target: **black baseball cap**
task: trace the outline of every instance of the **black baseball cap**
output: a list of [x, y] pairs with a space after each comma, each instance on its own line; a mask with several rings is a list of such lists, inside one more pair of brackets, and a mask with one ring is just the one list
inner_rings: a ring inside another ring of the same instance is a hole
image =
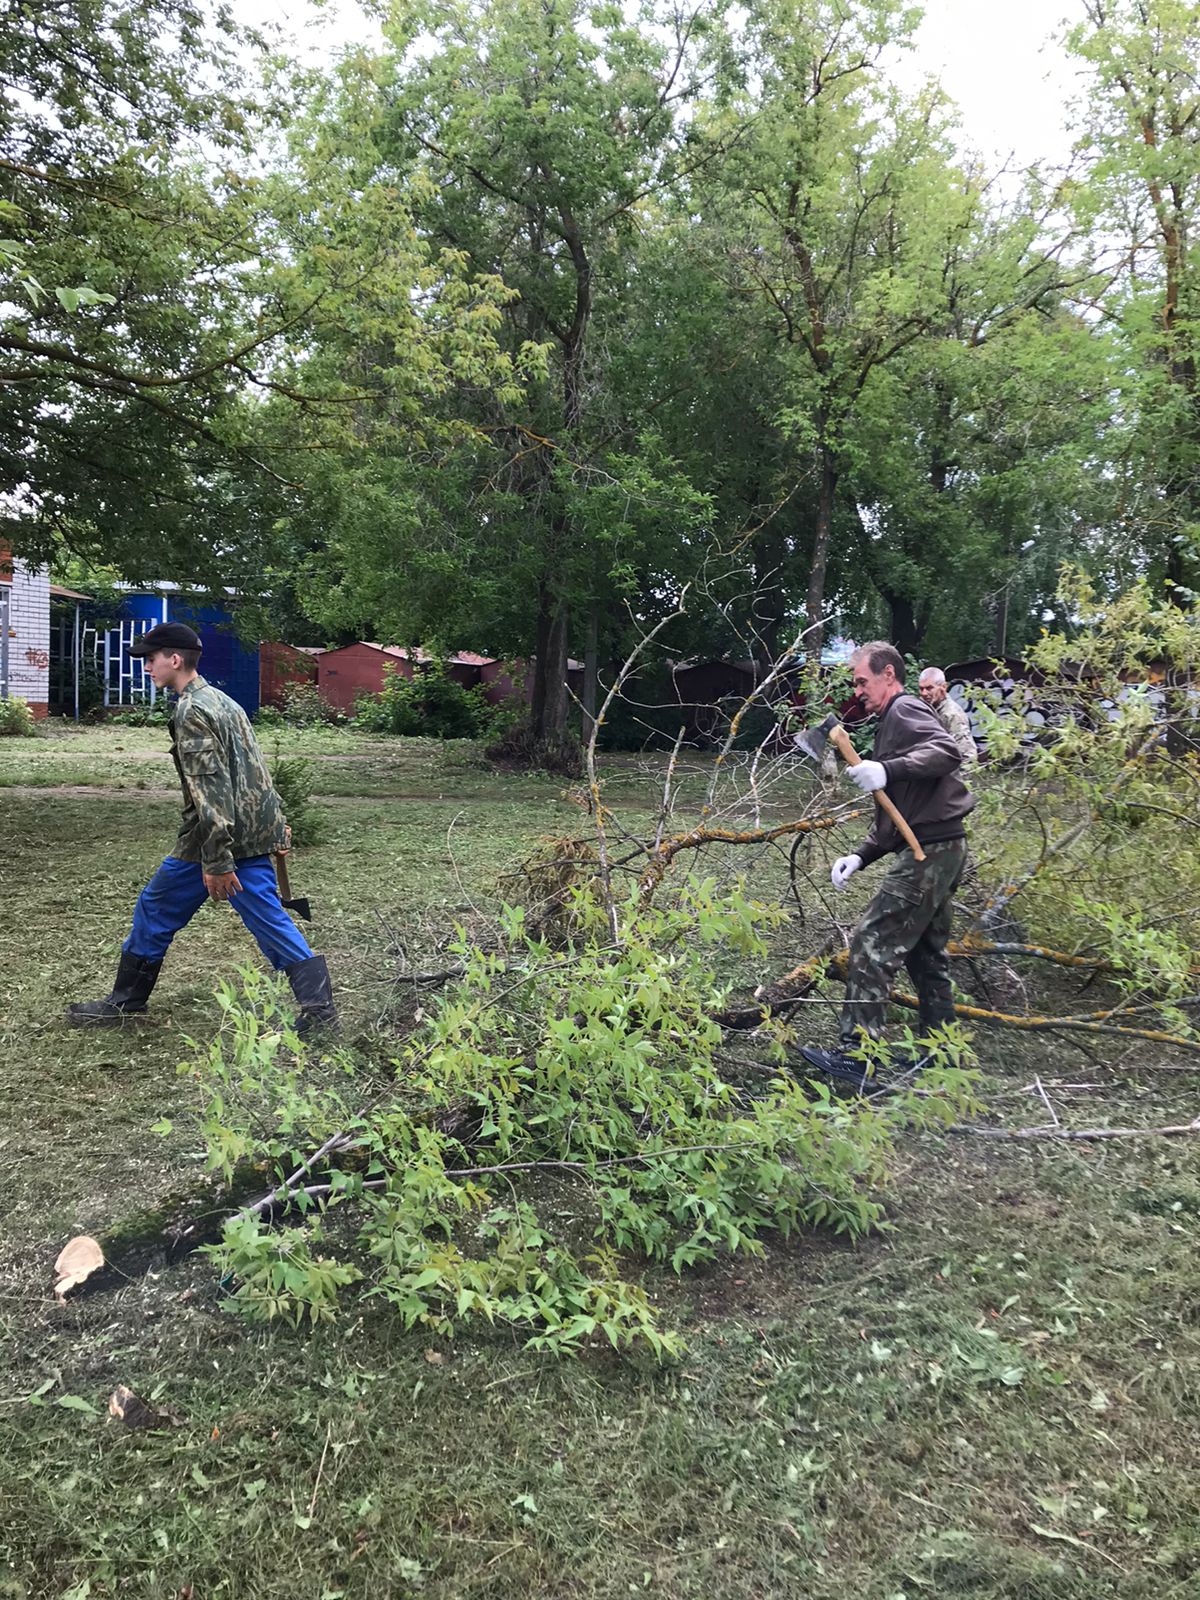
[[202, 642], [198, 634], [184, 623], [167, 622], [156, 625], [132, 643], [129, 653], [135, 657], [144, 657], [156, 651], [202, 651]]

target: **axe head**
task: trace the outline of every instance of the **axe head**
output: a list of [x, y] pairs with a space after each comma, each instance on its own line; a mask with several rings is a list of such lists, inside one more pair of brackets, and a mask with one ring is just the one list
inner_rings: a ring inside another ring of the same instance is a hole
[[794, 741], [796, 748], [819, 764], [824, 756], [831, 730], [838, 724], [837, 713], [831, 713], [819, 723], [796, 735]]
[[293, 911], [306, 922], [312, 922], [311, 908], [308, 898], [295, 898], [281, 901], [285, 909]]

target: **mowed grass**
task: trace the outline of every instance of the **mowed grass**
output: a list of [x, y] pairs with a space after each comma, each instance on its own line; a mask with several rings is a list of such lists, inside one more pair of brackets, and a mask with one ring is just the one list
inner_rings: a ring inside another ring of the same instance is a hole
[[[1160, 1600], [1200, 1594], [1200, 1500], [1193, 1439], [1200, 1346], [1194, 1261], [1200, 1182], [1194, 1139], [1055, 1145], [954, 1136], [914, 1138], [900, 1152], [887, 1233], [854, 1247], [819, 1235], [771, 1241], [763, 1260], [731, 1259], [680, 1279], [655, 1271], [645, 1280], [689, 1342], [676, 1365], [598, 1355], [568, 1363], [526, 1353], [509, 1333], [473, 1329], [437, 1347], [378, 1310], [312, 1334], [247, 1328], [220, 1308], [220, 1289], [202, 1257], [157, 1267], [120, 1288], [54, 1304], [52, 1259], [71, 1232], [104, 1229], [188, 1183], [200, 1165], [175, 1067], [214, 1026], [213, 982], [258, 957], [229, 909], [209, 906], [175, 944], [147, 1023], [112, 1033], [74, 1033], [60, 1023], [66, 1000], [105, 992], [137, 890], [173, 839], [175, 802], [137, 794], [0, 791], [4, 899], [0, 921], [0, 1155], [9, 1185], [0, 1226], [0, 1594], [283, 1597], [752, 1596]], [[458, 792], [447, 752], [349, 739], [331, 763], [338, 786], [357, 763], [396, 786], [327, 803], [327, 842], [296, 857], [293, 886], [316, 903], [314, 939], [338, 977], [350, 1037], [367, 1055], [386, 1059], [389, 1001], [408, 962], [438, 964], [437, 942], [505, 890], [501, 875], [540, 839], [583, 830], [588, 822], [554, 779], [492, 777], [462, 752]], [[1058, 1043], [981, 1035], [985, 1099], [1013, 1126], [1044, 1121], [1035, 1074], [1075, 1121], [1154, 1126], [1195, 1115], [1192, 1079], [1151, 1058], [1115, 1066]], [[81, 736], [94, 773], [162, 749], [160, 731], [105, 730]], [[103, 1414], [118, 1382], [175, 1413], [177, 1426], [134, 1433]], [[786, 863], [775, 853], [757, 860], [758, 881], [786, 895]], [[795, 923], [779, 937], [780, 965], [812, 937]], [[168, 1140], [149, 1132], [163, 1115], [177, 1123]]]
[[[319, 766], [321, 792], [331, 796], [437, 797], [444, 793], [466, 799], [485, 794], [495, 802], [502, 793], [541, 795], [547, 787], [521, 775], [503, 776], [486, 767], [469, 742], [386, 738], [338, 728], [259, 729], [260, 742], [269, 760], [280, 754], [306, 756]], [[117, 720], [97, 727], [53, 721], [38, 738], [6, 740], [0, 748], [0, 787], [100, 787], [129, 790], [174, 790], [176, 782], [166, 725], [137, 726]]]
[[[502, 805], [506, 799], [540, 800], [576, 785], [535, 774], [498, 771], [485, 761], [473, 741], [393, 738], [335, 726], [310, 728], [259, 728], [258, 737], [269, 762], [280, 755], [307, 757], [317, 766], [319, 791], [329, 797], [448, 798]], [[54, 719], [34, 738], [8, 738], [0, 742], [0, 788], [102, 788], [174, 795], [176, 782], [166, 725], [136, 725], [117, 720], [101, 725], [75, 724]], [[647, 775], [659, 772], [659, 758], [622, 754], [608, 756], [608, 778], [619, 795], [631, 800], [641, 792]], [[677, 776], [688, 792], [698, 792], [707, 778], [708, 764], [702, 759], [680, 763]]]

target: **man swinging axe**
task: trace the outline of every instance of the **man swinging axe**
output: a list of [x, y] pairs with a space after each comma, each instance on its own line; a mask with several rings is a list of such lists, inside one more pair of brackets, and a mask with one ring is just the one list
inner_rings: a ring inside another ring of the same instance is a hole
[[157, 690], [172, 690], [179, 696], [169, 723], [172, 755], [183, 789], [184, 811], [176, 846], [138, 897], [130, 933], [123, 946], [114, 987], [106, 999], [69, 1005], [66, 1020], [74, 1027], [119, 1025], [127, 1017], [144, 1012], [171, 941], [208, 899], [230, 902], [273, 967], [286, 973], [300, 1009], [297, 1030], [301, 1035], [337, 1026], [337, 1017], [325, 958], [314, 954], [282, 906], [271, 856], [286, 853], [291, 842], [282, 807], [248, 718], [235, 701], [206, 682], [197, 670], [202, 640], [189, 626], [163, 622], [134, 643], [131, 654], [142, 657]]
[[[854, 687], [867, 711], [878, 716], [872, 759], [845, 767], [845, 775], [864, 793], [886, 791], [891, 807], [878, 806], [874, 825], [857, 852], [838, 858], [831, 871], [834, 888], [843, 890], [854, 873], [887, 855], [894, 859], [852, 937], [845, 999], [836, 1051], [805, 1046], [800, 1053], [813, 1066], [836, 1077], [861, 1080], [864, 1068], [848, 1054], [882, 1033], [889, 990], [902, 963], [918, 989], [920, 1032], [925, 1033], [954, 1017], [947, 951], [954, 897], [968, 854], [964, 822], [975, 801], [959, 776], [963, 753], [928, 705], [904, 690], [905, 661], [891, 644], [879, 641], [862, 645], [851, 658]], [[898, 812], [920, 848], [907, 844], [889, 811]]]

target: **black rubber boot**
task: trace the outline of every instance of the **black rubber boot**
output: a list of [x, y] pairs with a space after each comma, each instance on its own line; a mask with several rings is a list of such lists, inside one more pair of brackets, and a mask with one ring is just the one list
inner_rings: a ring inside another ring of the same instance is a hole
[[333, 1000], [330, 976], [324, 956], [313, 956], [287, 968], [286, 972], [300, 1010], [295, 1031], [302, 1037], [319, 1032], [335, 1032], [338, 1027], [338, 1014]]
[[66, 1021], [72, 1027], [102, 1027], [119, 1026], [129, 1017], [144, 1013], [162, 966], [162, 961], [151, 961], [126, 952], [122, 952], [113, 989], [104, 1000], [70, 1004], [67, 1010]]

